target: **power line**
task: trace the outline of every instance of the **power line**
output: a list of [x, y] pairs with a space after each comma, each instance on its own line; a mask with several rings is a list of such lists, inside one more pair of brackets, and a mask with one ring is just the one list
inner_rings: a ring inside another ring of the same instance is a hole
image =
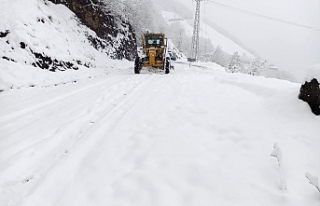
[[292, 22], [279, 19], [263, 15], [248, 11], [234, 7], [230, 6], [215, 2], [211, 0], [206, 0], [210, 3], [216, 4], [216, 5], [224, 7], [230, 9], [246, 14], [251, 15], [257, 17], [264, 18], [266, 19], [275, 21], [291, 25], [301, 27], [307, 29], [314, 30], [320, 32], [320, 29], [309, 26], [304, 25]]

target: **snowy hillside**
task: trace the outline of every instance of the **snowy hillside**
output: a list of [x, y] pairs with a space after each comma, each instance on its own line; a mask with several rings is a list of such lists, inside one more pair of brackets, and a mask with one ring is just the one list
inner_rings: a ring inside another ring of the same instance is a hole
[[[200, 33], [200, 37], [206, 38], [210, 39], [210, 40], [215, 47], [216, 47], [220, 46], [223, 50], [231, 55], [235, 52], [237, 52], [241, 55], [244, 55], [250, 58], [254, 58], [254, 55], [249, 52], [233, 41], [227, 37], [220, 33], [209, 25], [204, 22], [201, 22]], [[162, 14], [165, 19], [167, 20], [167, 24], [171, 25], [170, 24], [178, 22], [183, 25], [183, 27], [187, 33], [187, 34], [191, 39], [193, 32], [193, 18], [186, 18], [180, 15], [174, 11], [166, 10], [162, 10]]]
[[[106, 50], [100, 51], [96, 50], [88, 40], [88, 36], [97, 38], [95, 33], [86, 27], [82, 25], [73, 13], [69, 9], [62, 5], [55, 5], [50, 2], [45, 3], [41, 0], [31, 0], [25, 1], [19, 0], [14, 2], [10, 0], [0, 0], [1, 5], [0, 10], [1, 15], [0, 22], [0, 30], [1, 34], [0, 41], [0, 90], [6, 90], [12, 88], [36, 86], [48, 86], [58, 84], [63, 80], [63, 83], [77, 81], [80, 77], [85, 78], [104, 75], [109, 67], [110, 61], [107, 54], [111, 54], [116, 49], [111, 47]], [[66, 72], [60, 72], [65, 70], [69, 70]]]
[[320, 176], [320, 152], [319, 129], [320, 119], [312, 114], [308, 105], [297, 98], [297, 93], [300, 85], [284, 81], [238, 74], [225, 73], [224, 69], [214, 64], [189, 67], [177, 62], [173, 71], [169, 75], [150, 73], [144, 69], [140, 75], [132, 75], [131, 63], [122, 62], [117, 65], [128, 69], [92, 80], [82, 81], [57, 87], [14, 90], [0, 93], [0, 205], [21, 206], [63, 206], [114, 205], [147, 206], [153, 205], [166, 206], [210, 206], [214, 205], [229, 206], [235, 205], [252, 206], [318, 206], [320, 194], [305, 176], [307, 174], [314, 184]]

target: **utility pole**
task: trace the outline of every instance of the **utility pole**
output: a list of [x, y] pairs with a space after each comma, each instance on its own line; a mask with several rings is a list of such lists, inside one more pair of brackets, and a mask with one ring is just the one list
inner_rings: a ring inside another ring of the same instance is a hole
[[198, 59], [199, 43], [199, 39], [200, 21], [200, 2], [204, 0], [193, 0], [196, 1], [196, 11], [195, 15], [194, 24], [192, 40], [191, 51], [191, 55], [189, 59], [187, 59], [191, 62], [197, 61]]

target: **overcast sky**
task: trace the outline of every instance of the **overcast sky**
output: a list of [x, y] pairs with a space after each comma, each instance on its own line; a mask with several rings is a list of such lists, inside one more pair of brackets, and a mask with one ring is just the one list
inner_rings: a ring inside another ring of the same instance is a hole
[[[202, 17], [208, 19], [234, 36], [247, 46], [258, 53], [263, 58], [274, 63], [282, 69], [290, 71], [297, 75], [303, 75], [306, 68], [316, 64], [320, 63], [320, 31], [316, 31], [311, 29], [307, 29], [278, 22], [249, 15], [208, 2], [202, 2], [202, 7], [201, 12]], [[320, 30], [320, 0], [229, 0], [213, 0], [213, 1], [262, 15], [316, 28]], [[191, 0], [174, 0], [183, 4], [191, 9], [195, 9], [195, 3]]]

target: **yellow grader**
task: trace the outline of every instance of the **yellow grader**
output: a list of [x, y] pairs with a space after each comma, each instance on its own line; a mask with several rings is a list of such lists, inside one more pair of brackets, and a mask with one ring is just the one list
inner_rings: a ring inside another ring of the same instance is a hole
[[144, 53], [140, 56], [138, 55], [135, 60], [134, 67], [134, 73], [136, 74], [140, 74], [141, 69], [144, 68], [151, 68], [164, 70], [165, 74], [169, 74], [171, 65], [170, 58], [167, 51], [168, 50], [167, 39], [166, 39], [164, 34], [162, 33], [146, 33], [142, 35], [142, 53]]

